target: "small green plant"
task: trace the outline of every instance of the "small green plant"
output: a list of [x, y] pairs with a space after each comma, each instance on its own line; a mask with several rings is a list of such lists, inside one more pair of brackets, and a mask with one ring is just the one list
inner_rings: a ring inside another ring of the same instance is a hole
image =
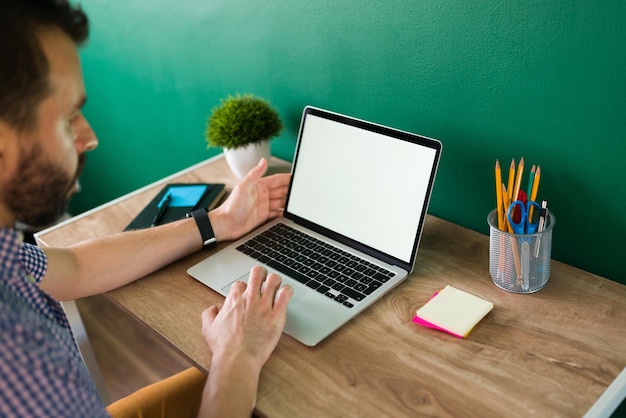
[[283, 124], [277, 111], [265, 100], [250, 94], [230, 96], [222, 100], [220, 104], [214, 108], [207, 121], [206, 138], [209, 147], [219, 147], [233, 149], [245, 146], [251, 143], [265, 141], [280, 134], [283, 128]]

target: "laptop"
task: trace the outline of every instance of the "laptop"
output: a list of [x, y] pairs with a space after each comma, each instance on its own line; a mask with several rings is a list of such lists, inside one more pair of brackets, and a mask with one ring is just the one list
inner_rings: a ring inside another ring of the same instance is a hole
[[270, 222], [188, 269], [188, 274], [215, 291], [226, 296], [232, 283], [239, 280], [247, 282], [250, 268], [261, 263], [270, 272], [278, 273], [295, 291], [289, 304], [284, 332], [306, 345], [314, 346], [364, 310], [405, 279], [413, 269], [443, 145], [437, 140], [384, 126], [307, 105], [303, 111], [284, 216]]

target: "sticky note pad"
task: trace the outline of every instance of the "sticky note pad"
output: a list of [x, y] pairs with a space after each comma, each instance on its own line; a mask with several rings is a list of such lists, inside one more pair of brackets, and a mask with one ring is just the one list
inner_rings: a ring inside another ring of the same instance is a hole
[[489, 312], [493, 309], [493, 303], [466, 292], [447, 285], [446, 287], [434, 295], [426, 304], [416, 311], [416, 315], [413, 319], [413, 322], [433, 328], [439, 329], [454, 335], [460, 338], [466, 337], [477, 323]]

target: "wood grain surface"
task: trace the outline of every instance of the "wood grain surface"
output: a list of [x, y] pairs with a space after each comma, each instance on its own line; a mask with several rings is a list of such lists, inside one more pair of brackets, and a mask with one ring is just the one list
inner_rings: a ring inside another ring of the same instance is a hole
[[[315, 347], [306, 347], [285, 334], [263, 371], [257, 402], [257, 415], [273, 417], [322, 416], [396, 417], [413, 416], [467, 417], [508, 416], [567, 417], [582, 416], [626, 365], [626, 286], [552, 260], [550, 279], [545, 288], [534, 294], [522, 295], [505, 292], [492, 283], [488, 270], [489, 238], [484, 235], [429, 215], [426, 221], [415, 270], [406, 280], [365, 311]], [[129, 285], [105, 295], [155, 331], [193, 363], [206, 370], [210, 355], [202, 339], [200, 313], [211, 304], [223, 302], [223, 297], [188, 276], [186, 270], [226, 244], [222, 243], [215, 249], [200, 251]], [[495, 303], [494, 308], [464, 340], [411, 323], [415, 311], [446, 283]], [[60, 246], [121, 231], [162, 186], [155, 185], [129, 197], [121, 199], [38, 235], [38, 239], [46, 245]], [[217, 158], [180, 175], [175, 181], [204, 182], [225, 182], [231, 189], [235, 181], [222, 158]], [[273, 158], [270, 171], [288, 171], [288, 163]]]

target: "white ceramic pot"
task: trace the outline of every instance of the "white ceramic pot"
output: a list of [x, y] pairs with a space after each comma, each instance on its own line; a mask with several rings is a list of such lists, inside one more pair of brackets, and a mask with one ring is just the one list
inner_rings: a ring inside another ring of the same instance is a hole
[[243, 178], [252, 168], [256, 166], [263, 157], [269, 161], [271, 155], [270, 140], [260, 142], [252, 143], [246, 146], [233, 149], [224, 148], [224, 152], [227, 163], [234, 174], [239, 178]]

